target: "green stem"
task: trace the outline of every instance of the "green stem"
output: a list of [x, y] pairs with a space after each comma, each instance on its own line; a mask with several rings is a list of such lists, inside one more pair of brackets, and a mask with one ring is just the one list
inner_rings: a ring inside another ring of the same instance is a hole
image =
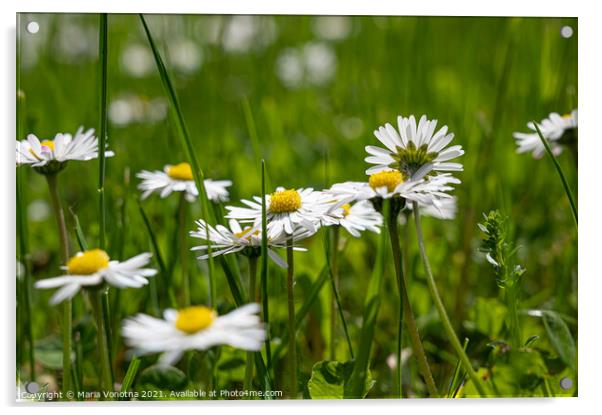
[[[71, 299], [63, 301], [63, 392], [72, 390], [71, 374], [72, 328], [72, 301]], [[49, 175], [45, 175], [48, 185], [51, 198], [51, 201], [59, 232], [62, 260], [65, 265], [69, 259], [69, 246], [68, 237], [64, 214], [62, 207], [58, 190], [57, 177], [55, 173]]]
[[19, 259], [23, 266], [23, 272], [20, 291], [22, 294], [23, 305], [19, 308], [20, 311], [25, 310], [25, 315], [20, 321], [24, 322], [25, 328], [24, 328], [26, 340], [28, 345], [28, 351], [27, 358], [30, 370], [30, 377], [31, 381], [36, 381], [35, 365], [34, 346], [32, 320], [31, 281], [30, 265], [28, 255], [28, 246], [27, 239], [28, 235], [26, 219], [26, 203], [24, 199], [23, 188], [23, 169], [19, 169], [17, 173], [17, 191], [18, 221], [17, 223], [19, 236]]
[[565, 176], [558, 162], [551, 149], [547, 140], [543, 136], [537, 123], [534, 120], [533, 122], [539, 137], [543, 144], [548, 154], [552, 160], [561, 180], [566, 194], [570, 204], [572, 215], [575, 223], [576, 229], [578, 225], [578, 216], [576, 204], [573, 196]]
[[107, 63], [108, 54], [107, 43], [108, 39], [107, 30], [107, 14], [100, 14], [99, 47], [100, 83], [100, 117], [99, 140], [98, 150], [99, 164], [99, 180], [98, 184], [99, 202], [99, 247], [105, 250], [105, 201], [104, 186], [106, 167], [106, 159], [105, 155], [107, 128]]
[[522, 346], [521, 333], [520, 323], [518, 311], [518, 294], [516, 291], [515, 287], [511, 287], [505, 294], [509, 297], [508, 299], [510, 315], [510, 329], [512, 337], [512, 346], [517, 349]]
[[[407, 292], [407, 286], [402, 267], [402, 254], [401, 254], [397, 220], [397, 213], [393, 208], [389, 215], [389, 225], [388, 227], [398, 285], [400, 300], [402, 304], [399, 318], [403, 318], [409, 333], [419, 368], [425, 380], [427, 388], [431, 397], [437, 397], [439, 396], [423, 346], [420, 337], [409, 298]], [[401, 330], [398, 331], [398, 349], [397, 353], [398, 361], [398, 377], [401, 386]]]
[[297, 365], [296, 342], [295, 319], [294, 288], [294, 270], [293, 239], [292, 235], [288, 238], [286, 247], [287, 257], [287, 285], [288, 307], [288, 330], [289, 352], [289, 357], [290, 395], [290, 399], [297, 399]]
[[101, 374], [101, 387], [103, 391], [113, 391], [113, 386], [111, 376], [111, 368], [107, 335], [106, 331], [107, 323], [105, 320], [105, 316], [103, 313], [103, 295], [104, 287], [91, 292], [93, 304], [93, 310], [97, 328], [97, 338], [98, 350], [100, 358]]
[[338, 256], [339, 234], [339, 227], [335, 226], [333, 229], [333, 241], [331, 247], [332, 253], [329, 258], [328, 265], [329, 265], [331, 288], [331, 314], [330, 327], [331, 333], [330, 344], [331, 360], [336, 360], [336, 340], [336, 313], [338, 312], [343, 328], [351, 359], [354, 359], [354, 354], [352, 345], [342, 307], [340, 297], [338, 291], [339, 276], [338, 275]]
[[335, 308], [336, 306], [337, 288], [339, 283], [338, 268], [338, 256], [339, 234], [338, 226], [335, 226], [333, 230], [332, 253], [330, 260], [331, 277], [332, 289], [330, 301], [330, 360], [336, 360], [336, 312]]
[[428, 287], [432, 298], [439, 315], [445, 331], [451, 342], [453, 347], [457, 354], [461, 362], [481, 397], [487, 397], [486, 389], [481, 380], [473, 369], [472, 365], [461, 344], [453, 328], [439, 294], [431, 269], [425, 248], [422, 230], [419, 207], [417, 202], [413, 202], [413, 212], [415, 220], [415, 224], [418, 244], [426, 272]]
[[[249, 272], [249, 287], [248, 296], [249, 302], [257, 301], [256, 296], [256, 285], [257, 263], [258, 258], [254, 255], [248, 256]], [[244, 390], [250, 390], [252, 386], [253, 369], [254, 359], [254, 352], [247, 352], [246, 367], [245, 371], [244, 384]]]
[[263, 320], [266, 327], [266, 338], [265, 342], [266, 352], [266, 361], [268, 373], [271, 373], [272, 369], [272, 360], [270, 334], [269, 315], [268, 281], [268, 271], [269, 263], [268, 259], [267, 228], [267, 209], [265, 197], [266, 191], [266, 175], [265, 160], [262, 158], [261, 183], [262, 224], [261, 227], [262, 231], [261, 254], [261, 262], [262, 266], [261, 271], [261, 290], [262, 310]]
[[[190, 277], [188, 271], [188, 256], [186, 226], [186, 214], [187, 202], [185, 198], [185, 192], [181, 192], [178, 209], [178, 239], [180, 263], [182, 277], [184, 304], [186, 306], [190, 306], [191, 302], [190, 283]], [[216, 306], [213, 303], [213, 298], [215, 298], [213, 294], [214, 287], [213, 284], [210, 288], [212, 293], [211, 297], [212, 299], [212, 306]]]

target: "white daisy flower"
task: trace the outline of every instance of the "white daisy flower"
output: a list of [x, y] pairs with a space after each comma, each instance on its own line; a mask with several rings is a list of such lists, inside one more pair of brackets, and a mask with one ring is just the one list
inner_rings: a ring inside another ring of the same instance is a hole
[[456, 145], [445, 148], [453, 139], [454, 133], [448, 133], [448, 127], [444, 126], [435, 133], [437, 120], [428, 120], [424, 114], [420, 119], [418, 125], [413, 115], [407, 118], [398, 115], [398, 131], [389, 123], [373, 132], [376, 137], [386, 148], [374, 146], [366, 146], [365, 149], [370, 156], [366, 157], [365, 161], [375, 165], [366, 170], [367, 175], [393, 169], [403, 172], [407, 177], [411, 177], [422, 168], [438, 171], [463, 171], [463, 164], [448, 162], [464, 154], [461, 145]]
[[[82, 126], [76, 131], [74, 138], [71, 134], [65, 133], [57, 133], [54, 139], [41, 140], [33, 134], [29, 134], [26, 140], [16, 141], [16, 166], [28, 164], [35, 168], [42, 173], [56, 173], [64, 167], [64, 163], [70, 160], [74, 160], [87, 161], [98, 157], [98, 139], [94, 135], [94, 129], [90, 129], [84, 132]], [[111, 151], [105, 151], [105, 156], [110, 157], [115, 154]]]
[[[571, 139], [564, 133], [573, 132], [578, 128], [578, 110], [574, 109], [571, 113], [561, 116], [557, 113], [551, 113], [548, 118], [542, 120], [539, 124], [540, 130], [543, 136], [547, 140], [554, 155], [558, 155], [562, 152], [566, 139]], [[538, 136], [534, 123], [530, 122], [526, 125], [535, 133], [527, 133], [517, 132], [513, 133], [517, 146], [517, 153], [531, 152], [535, 158], [541, 158], [545, 152], [545, 147]]]
[[143, 253], [123, 262], [111, 260], [106, 252], [100, 249], [92, 249], [77, 254], [68, 261], [66, 266], [62, 267], [69, 274], [61, 276], [37, 281], [34, 286], [39, 289], [60, 288], [50, 299], [50, 304], [54, 305], [71, 298], [82, 288], [99, 286], [104, 282], [119, 288], [139, 288], [149, 283], [147, 278], [156, 275], [156, 270], [142, 267], [148, 264], [152, 255], [148, 253]]
[[[236, 220], [232, 219], [229, 222], [229, 229], [224, 226], [219, 224], [215, 227], [208, 225], [202, 220], [195, 221], [198, 227], [198, 231], [191, 231], [189, 236], [210, 242], [209, 244], [196, 246], [190, 250], [203, 252], [197, 259], [204, 260], [208, 258], [208, 246], [212, 249], [211, 256], [214, 257], [238, 252], [248, 256], [259, 256], [261, 253], [262, 238], [261, 233], [261, 227], [254, 227], [248, 226], [243, 229]], [[268, 238], [268, 255], [276, 264], [283, 268], [287, 268], [286, 262], [274, 251], [270, 248], [285, 248], [288, 237], [285, 233], [281, 233], [274, 238]], [[293, 234], [293, 241], [298, 241], [306, 238], [311, 235], [309, 231], [301, 227], [296, 227]], [[306, 251], [305, 248], [297, 247], [293, 247], [294, 250], [301, 251]], [[210, 234], [207, 237], [207, 226]]]
[[353, 237], [359, 237], [362, 232], [368, 230], [376, 233], [380, 233], [380, 228], [383, 223], [383, 218], [381, 214], [375, 210], [372, 204], [366, 200], [362, 200], [352, 204], [346, 203], [339, 207], [342, 216], [337, 225], [341, 226], [350, 233]]
[[453, 197], [445, 192], [453, 190], [452, 184], [459, 184], [460, 180], [447, 173], [427, 177], [416, 175], [408, 180], [404, 180], [404, 176], [399, 170], [389, 170], [372, 174], [367, 182], [343, 182], [335, 185], [328, 191], [347, 203], [354, 201], [373, 199], [388, 199], [397, 196], [409, 201], [415, 201], [424, 206], [441, 206], [442, 200]]
[[217, 345], [227, 345], [237, 348], [250, 351], [259, 351], [266, 337], [265, 328], [257, 314], [260, 309], [258, 304], [250, 303], [222, 316], [218, 316], [216, 310], [203, 306], [193, 306], [179, 310], [169, 309], [164, 312], [163, 319], [156, 318], [145, 314], [139, 314], [124, 321], [122, 329], [122, 333], [127, 346], [134, 348], [134, 353], [141, 354], [164, 353], [158, 363], [162, 365], [174, 365], [187, 350], [205, 350]]
[[[308, 231], [307, 236], [316, 232], [321, 225], [336, 224], [341, 217], [341, 213], [336, 211], [339, 206], [331, 195], [325, 192], [315, 191], [311, 188], [289, 189], [278, 187], [274, 193], [265, 196], [268, 238], [277, 239], [283, 234], [290, 236], [294, 234], [296, 227], [301, 227]], [[261, 226], [262, 215], [261, 198], [256, 196], [251, 200], [241, 200], [247, 207], [225, 206], [229, 212], [225, 217], [229, 219], [236, 219], [243, 223], [248, 223], [255, 227]]]
[[[185, 162], [175, 165], [166, 165], [163, 171], [154, 171], [152, 172], [144, 170], [136, 175], [143, 181], [137, 187], [143, 192], [142, 199], [146, 199], [151, 194], [155, 192], [159, 193], [161, 198], [165, 198], [173, 192], [185, 192], [186, 201], [193, 202], [198, 196], [198, 190], [196, 186], [190, 164]], [[218, 180], [204, 179], [204, 186], [209, 200], [215, 202], [224, 202], [229, 200], [229, 194], [227, 188], [233, 184], [230, 180]]]
[[[452, 220], [456, 217], [457, 211], [457, 198], [453, 196], [449, 197], [441, 198], [437, 203], [429, 205], [419, 205], [419, 210], [421, 215], [435, 217], [433, 218], [444, 220]], [[410, 210], [414, 209], [412, 204], [407, 204], [407, 206]]]

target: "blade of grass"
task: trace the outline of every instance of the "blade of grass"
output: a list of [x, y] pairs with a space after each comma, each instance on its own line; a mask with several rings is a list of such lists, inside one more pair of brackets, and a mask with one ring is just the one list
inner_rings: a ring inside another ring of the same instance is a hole
[[98, 183], [99, 203], [99, 249], [105, 249], [105, 218], [106, 220], [104, 187], [106, 168], [106, 158], [105, 153], [107, 134], [107, 73], [108, 43], [107, 20], [107, 14], [104, 13], [100, 15], [99, 47], [100, 91], [100, 111], [99, 144], [98, 154], [99, 162], [99, 179]]
[[[123, 381], [121, 387], [120, 391], [122, 394], [126, 394], [132, 386], [140, 366], [141, 361], [138, 357], [134, 357], [131, 361], [129, 365]], [[125, 400], [125, 398], [120, 398], [120, 400]]]
[[[141, 21], [155, 60], [163, 86], [168, 97], [170, 113], [171, 114], [179, 136], [192, 168], [195, 183], [199, 193], [199, 201], [201, 205], [203, 219], [207, 223], [215, 223], [209, 216], [211, 211], [208, 208], [209, 201], [204, 184], [204, 174], [200, 166], [193, 147], [180, 106], [175, 89], [157, 47], [144, 16], [141, 13], [139, 16]], [[211, 248], [208, 246], [208, 270], [210, 285], [210, 302], [212, 307], [216, 307], [216, 284], [215, 280], [213, 259], [211, 255]], [[207, 238], [209, 241], [209, 227], [207, 227]]]
[[566, 194], [569, 201], [573, 218], [575, 223], [575, 227], [578, 228], [578, 216], [576, 204], [568, 183], [559, 163], [553, 153], [547, 140], [543, 136], [537, 122], [533, 121], [532, 122], [536, 129], [538, 135], [541, 141], [544, 146], [547, 153], [552, 160], [560, 178]]
[[74, 223], [74, 229], [76, 237], [77, 240], [81, 250], [84, 251], [88, 250], [88, 247], [86, 239], [81, 227], [78, 216], [77, 215], [71, 207], [69, 207], [69, 210], [72, 216]]
[[266, 348], [267, 368], [271, 374], [273, 369], [272, 362], [269, 317], [268, 283], [268, 268], [269, 264], [268, 257], [267, 230], [267, 211], [265, 198], [266, 192], [266, 164], [264, 158], [261, 161], [261, 193], [262, 215], [262, 225], [261, 256], [261, 291], [263, 315], [263, 320], [266, 327], [266, 337], [265, 344]]
[[[447, 398], [453, 398], [456, 396], [462, 382], [465, 377], [465, 372], [460, 377], [461, 365], [461, 361], [458, 359], [454, 370], [452, 378], [450, 382], [448, 391]], [[465, 338], [463, 346], [464, 351], [466, 351], [467, 346], [469, 342], [469, 338]]]
[[[360, 341], [357, 354], [349, 381], [344, 385], [344, 398], [358, 399], [363, 398], [369, 367], [370, 357], [374, 336], [375, 327], [380, 305], [381, 291], [383, 281], [386, 250], [385, 249], [387, 237], [387, 232], [381, 232], [377, 252], [376, 259], [367, 292], [365, 302], [363, 313], [363, 321], [360, 333]], [[384, 217], [388, 217], [389, 203], [383, 203], [383, 213]]]

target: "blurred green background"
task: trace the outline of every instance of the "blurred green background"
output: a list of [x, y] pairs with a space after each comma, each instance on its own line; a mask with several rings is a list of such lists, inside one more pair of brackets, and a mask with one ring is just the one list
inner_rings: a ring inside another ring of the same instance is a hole
[[[478, 251], [481, 235], [476, 225], [484, 212], [497, 208], [510, 218], [512, 238], [519, 247], [515, 260], [526, 268], [521, 302], [522, 309], [552, 309], [562, 314], [576, 337], [577, 295], [577, 243], [569, 206], [551, 160], [516, 154], [512, 131], [527, 131], [526, 122], [544, 118], [551, 112], [568, 113], [577, 106], [577, 18], [368, 17], [148, 15], [148, 21], [174, 81], [186, 122], [206, 177], [233, 180], [231, 204], [260, 192], [260, 159], [265, 157], [272, 186], [323, 188], [335, 182], [365, 179], [364, 145], [378, 143], [371, 131], [389, 121], [396, 126], [396, 115], [425, 114], [456, 133], [454, 143], [464, 146], [462, 182], [454, 192], [460, 205], [455, 221], [425, 220], [427, 250], [450, 316], [462, 337], [470, 337], [469, 354], [485, 367], [491, 360], [489, 342], [508, 339], [497, 310], [503, 304], [492, 270]], [[157, 169], [186, 159], [167, 110], [167, 101], [138, 15], [109, 15], [109, 146], [117, 155], [107, 160], [108, 253], [117, 259], [152, 249], [137, 206], [136, 171]], [[17, 118], [24, 132], [50, 139], [57, 132], [73, 132], [80, 126], [99, 128], [98, 15], [22, 14], [18, 17], [18, 68], [22, 97]], [[26, 203], [18, 213], [25, 216], [28, 228], [27, 238], [34, 280], [59, 275], [59, 245], [44, 178], [22, 166]], [[404, 236], [411, 282], [410, 294], [437, 382], [444, 387], [456, 363], [428, 295], [411, 225]], [[358, 337], [365, 293], [375, 254], [376, 235], [366, 235], [360, 239], [347, 238], [346, 254], [341, 256], [341, 298], [353, 340]], [[393, 270], [388, 269], [373, 353], [372, 374], [377, 382], [369, 397], [393, 397], [397, 298]], [[98, 239], [97, 202], [98, 161], [70, 163], [59, 179], [64, 206], [77, 214], [90, 245]], [[327, 356], [329, 286], [324, 287], [299, 336], [302, 377], [308, 378], [313, 364]], [[60, 309], [46, 305], [51, 292], [33, 291], [32, 325], [40, 348], [38, 373], [56, 375], [56, 363], [43, 353], [56, 347]], [[179, 282], [174, 246], [178, 197], [162, 200], [155, 196], [143, 202], [166, 259], [174, 264], [174, 281]], [[297, 297], [299, 304], [325, 262], [321, 234], [306, 242], [309, 252], [297, 254]], [[285, 275], [272, 266], [269, 290], [272, 309], [272, 336], [278, 338], [287, 321]], [[121, 317], [140, 311], [151, 312], [149, 288], [110, 293]], [[523, 315], [523, 336], [540, 335], [536, 346], [551, 360], [557, 357], [539, 318]], [[196, 264], [192, 253], [194, 303], [207, 302], [206, 264]], [[576, 194], [577, 160], [566, 150], [558, 159]], [[117, 380], [127, 365], [118, 333], [114, 332]], [[218, 276], [220, 308], [234, 305], [221, 270]], [[413, 379], [408, 394], [425, 395], [411, 358], [406, 380]], [[81, 297], [76, 304], [76, 314], [83, 328], [89, 326]], [[190, 205], [188, 230], [200, 215], [199, 204]], [[33, 35], [25, 29], [29, 21], [39, 22], [40, 31]], [[85, 371], [94, 383], [94, 359], [88, 359]], [[541, 394], [522, 385], [510, 394]], [[342, 361], [347, 353], [342, 333], [338, 351]], [[236, 370], [222, 374], [227, 381], [238, 382]], [[549, 365], [546, 377], [567, 373], [561, 364], [553, 375]], [[572, 27], [572, 37], [560, 36], [564, 26]], [[73, 218], [67, 209], [68, 228], [73, 229]], [[254, 125], [259, 140], [251, 140]], [[72, 252], [78, 247], [72, 232]], [[84, 353], [95, 354], [94, 344]], [[240, 261], [244, 277], [247, 262]]]

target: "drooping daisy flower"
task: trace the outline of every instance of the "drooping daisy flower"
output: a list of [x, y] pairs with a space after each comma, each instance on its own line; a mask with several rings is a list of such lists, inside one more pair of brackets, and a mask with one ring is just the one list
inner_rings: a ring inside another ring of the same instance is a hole
[[[214, 257], [238, 252], [247, 256], [259, 256], [261, 252], [262, 237], [260, 228], [248, 226], [243, 229], [236, 220], [232, 219], [229, 222], [229, 229], [219, 224], [215, 227], [208, 225], [208, 229], [205, 221], [201, 220], [195, 221], [198, 227], [198, 231], [191, 231], [189, 236], [206, 241], [208, 240], [209, 244], [195, 246], [190, 250], [197, 251], [201, 251], [201, 255], [196, 258], [203, 260], [208, 258], [208, 247], [211, 246], [212, 251], [210, 256]], [[288, 237], [285, 233], [281, 233], [274, 238], [268, 238], [268, 255], [276, 264], [283, 268], [287, 268], [287, 264], [272, 248], [285, 248]], [[312, 234], [304, 228], [300, 227], [296, 227], [293, 234], [293, 241], [299, 241], [308, 237]], [[306, 251], [305, 248], [297, 247], [293, 247], [294, 250], [301, 251]], [[207, 230], [210, 232], [207, 237]]]
[[[315, 233], [321, 225], [335, 224], [341, 217], [341, 212], [337, 212], [338, 205], [333, 197], [325, 192], [315, 191], [311, 188], [289, 189], [278, 187], [274, 193], [265, 196], [268, 237], [274, 240], [284, 234], [289, 236], [294, 234], [296, 227], [302, 227], [310, 234]], [[241, 200], [247, 207], [225, 206], [229, 212], [226, 217], [230, 219], [236, 219], [245, 224], [253, 224], [253, 227], [260, 227], [262, 218], [261, 197], [254, 196], [252, 200]]]
[[[163, 171], [142, 171], [136, 175], [143, 181], [137, 187], [143, 192], [142, 199], [146, 198], [151, 194], [155, 192], [159, 193], [161, 198], [165, 198], [173, 192], [185, 192], [186, 201], [193, 202], [198, 195], [198, 190], [195, 183], [191, 167], [189, 163], [184, 162], [176, 165], [166, 165]], [[220, 180], [216, 181], [209, 179], [205, 179], [204, 184], [208, 199], [214, 202], [221, 202], [228, 201], [229, 195], [227, 188], [233, 184], [230, 180]]]
[[163, 319], [156, 318], [145, 314], [139, 314], [124, 321], [122, 331], [123, 336], [127, 345], [133, 348], [135, 353], [141, 354], [164, 353], [159, 362], [162, 365], [173, 365], [179, 360], [184, 352], [188, 350], [205, 350], [217, 345], [227, 345], [237, 348], [250, 351], [259, 351], [266, 336], [265, 329], [257, 314], [260, 309], [258, 304], [250, 303], [222, 316], [218, 316], [216, 310], [203, 306], [193, 306], [179, 310], [169, 309], [164, 312]]
[[91, 249], [77, 254], [68, 261], [66, 266], [62, 267], [69, 274], [61, 276], [37, 281], [34, 286], [39, 289], [60, 288], [50, 299], [50, 304], [54, 305], [71, 298], [82, 288], [99, 286], [104, 282], [119, 288], [139, 288], [149, 283], [147, 278], [156, 275], [156, 270], [142, 267], [148, 264], [152, 255], [148, 253], [140, 254], [123, 262], [110, 259], [106, 252], [100, 249]]
[[424, 114], [420, 119], [418, 125], [413, 115], [407, 118], [398, 115], [398, 131], [389, 123], [373, 132], [375, 136], [386, 148], [374, 146], [366, 146], [365, 149], [370, 156], [366, 157], [364, 161], [376, 165], [366, 169], [366, 174], [370, 175], [379, 172], [394, 169], [404, 173], [407, 177], [411, 177], [422, 168], [438, 171], [459, 171], [463, 170], [462, 164], [449, 161], [464, 154], [461, 146], [457, 145], [445, 148], [453, 139], [454, 133], [448, 133], [448, 127], [444, 126], [435, 133], [437, 120], [428, 120]]
[[372, 174], [367, 182], [345, 182], [334, 185], [329, 191], [340, 199], [348, 202], [373, 199], [388, 199], [394, 197], [399, 197], [409, 201], [415, 201], [424, 206], [441, 206], [441, 200], [453, 197], [446, 192], [453, 190], [452, 184], [461, 183], [458, 179], [447, 173], [423, 177], [416, 175], [412, 179], [405, 180], [403, 174], [397, 170], [389, 170]]
[[380, 233], [380, 228], [383, 223], [383, 218], [381, 214], [375, 210], [372, 204], [366, 200], [361, 200], [352, 204], [346, 203], [339, 207], [342, 216], [336, 225], [340, 225], [341, 226], [354, 237], [359, 237], [362, 232], [368, 230], [376, 233]]
[[[16, 166], [28, 164], [35, 168], [39, 172], [45, 174], [55, 173], [63, 169], [66, 162], [70, 160], [76, 160], [87, 161], [98, 157], [98, 139], [94, 135], [94, 129], [90, 129], [84, 132], [81, 126], [74, 135], [66, 133], [57, 133], [54, 139], [48, 139], [40, 141], [34, 134], [29, 134], [26, 140], [16, 141]], [[105, 151], [105, 156], [110, 157], [115, 154], [111, 151]]]
[[[557, 113], [551, 113], [548, 118], [542, 120], [539, 124], [540, 130], [543, 136], [547, 140], [554, 155], [559, 155], [562, 151], [565, 144], [575, 138], [571, 134], [575, 134], [578, 127], [578, 110], [574, 109], [571, 113], [561, 116]], [[514, 132], [513, 136], [516, 141], [517, 147], [517, 153], [531, 152], [535, 158], [541, 158], [545, 152], [545, 148], [538, 135], [535, 127], [531, 121], [527, 125], [529, 129], [533, 130], [533, 133]]]

